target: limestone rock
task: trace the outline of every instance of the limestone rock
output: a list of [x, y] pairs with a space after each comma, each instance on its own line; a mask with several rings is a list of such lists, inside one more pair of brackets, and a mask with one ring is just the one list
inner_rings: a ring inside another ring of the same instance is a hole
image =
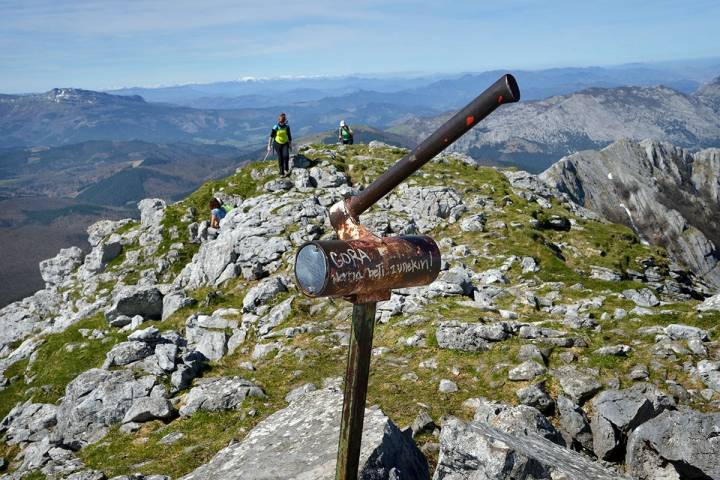
[[674, 408], [674, 399], [662, 394], [652, 384], [636, 384], [626, 390], [609, 390], [602, 392], [591, 400], [593, 412], [591, 419], [593, 438], [594, 451], [598, 458], [605, 460], [618, 460], [624, 458], [624, 449], [627, 435], [638, 426], [656, 416], [668, 408]]
[[436, 336], [439, 348], [445, 348], [466, 351], [481, 351], [489, 349], [489, 342], [499, 341], [508, 338], [512, 331], [507, 322], [499, 322], [491, 324], [480, 324], [462, 323], [454, 321], [440, 323], [437, 327]]
[[121, 421], [137, 399], [149, 396], [156, 383], [154, 377], [148, 376], [136, 379], [130, 370], [109, 371], [97, 369], [91, 369], [77, 376], [66, 388], [64, 397], [57, 410], [57, 430], [64, 444], [77, 449], [102, 437], [106, 432], [108, 427]]
[[576, 403], [580, 404], [600, 390], [602, 386], [597, 379], [597, 375], [589, 370], [578, 369], [568, 365], [556, 369], [553, 373], [558, 380], [563, 391]]
[[146, 319], [161, 319], [163, 306], [163, 295], [157, 287], [153, 286], [130, 286], [124, 288], [116, 294], [114, 304], [105, 314], [106, 320], [110, 321], [121, 315], [132, 317], [136, 315], [140, 315]]
[[637, 480], [700, 478], [720, 478], [720, 441], [718, 441], [720, 430], [720, 413], [700, 413], [687, 408], [681, 408], [676, 411], [666, 411], [635, 429], [629, 437], [625, 462], [630, 474]]
[[239, 408], [247, 397], [253, 397], [263, 399], [265, 395], [261, 388], [251, 382], [239, 377], [219, 377], [204, 379], [198, 382], [197, 386], [193, 387], [187, 395], [182, 406], [179, 411], [182, 416], [189, 416], [199, 410], [212, 411], [219, 411], [235, 409]]
[[629, 289], [622, 292], [623, 296], [628, 299], [634, 302], [637, 306], [642, 307], [653, 307], [659, 305], [659, 301], [655, 295], [649, 288], [644, 288], [640, 290]]
[[[240, 442], [229, 446], [217, 453], [211, 461], [180, 480], [205, 480], [221, 478], [225, 480], [296, 479], [331, 480], [335, 478], [335, 472], [340, 413], [342, 406], [342, 394], [335, 390], [320, 390], [308, 393], [285, 408], [271, 415], [260, 423]], [[420, 480], [429, 478], [427, 462], [410, 438], [404, 434], [379, 409], [365, 410], [358, 478], [367, 480], [374, 479]]]
[[288, 291], [284, 282], [278, 277], [270, 277], [262, 280], [255, 286], [250, 288], [243, 299], [243, 309], [247, 312], [254, 312], [257, 307], [265, 304], [280, 293]]
[[593, 452], [593, 438], [589, 419], [582, 409], [566, 396], [560, 395], [557, 399], [557, 408], [559, 415], [560, 430], [567, 445], [571, 448], [588, 453]]
[[175, 412], [171, 404], [166, 398], [160, 397], [141, 397], [134, 401], [134, 402], [123, 418], [122, 423], [134, 422], [141, 423], [156, 419], [165, 420], [171, 419]]
[[39, 265], [41, 275], [43, 279], [48, 287], [61, 284], [72, 271], [79, 267], [83, 260], [84, 255], [81, 249], [77, 247], [69, 247], [71, 248], [61, 249], [59, 253], [53, 258], [41, 261]]

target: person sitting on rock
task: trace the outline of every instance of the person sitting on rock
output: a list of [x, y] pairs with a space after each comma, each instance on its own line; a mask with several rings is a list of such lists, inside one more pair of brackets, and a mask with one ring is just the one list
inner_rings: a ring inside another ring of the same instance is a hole
[[338, 141], [345, 145], [349, 144], [352, 145], [354, 140], [353, 139], [353, 132], [349, 127], [343, 119], [340, 124], [338, 135]]
[[220, 221], [226, 216], [228, 212], [232, 210], [232, 207], [221, 203], [220, 200], [214, 197], [210, 200], [209, 205], [211, 212], [210, 228], [219, 229], [220, 227]]

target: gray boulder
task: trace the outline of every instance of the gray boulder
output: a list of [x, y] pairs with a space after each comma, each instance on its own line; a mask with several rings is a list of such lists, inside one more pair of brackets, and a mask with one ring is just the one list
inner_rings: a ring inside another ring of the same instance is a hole
[[464, 232], [483, 232], [485, 228], [486, 218], [484, 214], [480, 213], [464, 218], [460, 222], [460, 229]]
[[61, 284], [72, 271], [79, 267], [83, 260], [84, 255], [81, 249], [77, 247], [72, 247], [65, 249], [61, 249], [59, 253], [53, 258], [41, 261], [39, 265], [41, 275], [47, 286], [49, 287]]
[[697, 363], [697, 374], [704, 384], [709, 388], [720, 393], [720, 362], [714, 362], [707, 360], [703, 360]]
[[462, 323], [455, 321], [441, 322], [437, 327], [436, 332], [436, 336], [439, 348], [443, 348], [466, 351], [483, 351], [489, 349], [489, 342], [494, 342], [503, 340], [507, 338], [511, 335], [512, 330], [507, 322], [497, 322], [492, 324], [468, 323]]
[[467, 423], [451, 417], [443, 423], [440, 439], [440, 452], [433, 480], [499, 480], [524, 479], [547, 480], [564, 478], [590, 480], [614, 480], [622, 477], [580, 454], [564, 448], [561, 436], [540, 412], [528, 406], [512, 407], [479, 399], [477, 403], [478, 409], [473, 422]]
[[182, 308], [194, 305], [196, 303], [195, 299], [189, 297], [182, 291], [175, 291], [167, 294], [163, 297], [162, 320], [169, 318], [174, 313]]
[[123, 366], [146, 358], [154, 354], [154, 346], [143, 341], [128, 341], [122, 342], [116, 345], [107, 353], [103, 368], [107, 369], [114, 366]]
[[154, 199], [143, 199], [137, 205], [140, 212], [141, 224], [144, 227], [160, 227], [163, 219], [166, 206], [165, 201], [156, 198]]
[[169, 420], [174, 416], [175, 412], [171, 404], [165, 397], [142, 397], [137, 399], [132, 405], [123, 418], [122, 423], [134, 422], [139, 423], [157, 419], [164, 420]]
[[199, 410], [212, 411], [222, 411], [240, 408], [247, 397], [251, 397], [263, 399], [265, 395], [261, 388], [251, 382], [239, 377], [220, 377], [203, 379], [194, 387], [189, 392], [184, 400], [184, 404], [179, 411], [182, 416], [189, 416]]
[[702, 413], [682, 407], [676, 411], [665, 411], [653, 419], [641, 425], [633, 431], [628, 440], [625, 462], [629, 473], [637, 480], [676, 479], [720, 479], [720, 417], [720, 413]]
[[552, 412], [555, 403], [546, 390], [544, 382], [540, 382], [517, 390], [516, 395], [521, 404], [535, 408], [545, 414], [549, 414]]
[[547, 372], [546, 368], [533, 360], [527, 360], [519, 365], [509, 370], [508, 375], [508, 379], [512, 381], [524, 381], [531, 380], [538, 376], [543, 375]]
[[16, 405], [0, 423], [0, 434], [5, 434], [5, 441], [9, 444], [16, 444], [26, 442], [36, 442], [48, 435], [48, 430], [55, 426], [57, 422], [57, 406], [49, 404], [36, 404], [29, 401]]
[[589, 420], [582, 409], [565, 395], [558, 396], [556, 404], [559, 415], [559, 429], [568, 447], [587, 453], [593, 453], [593, 438]]
[[91, 273], [95, 273], [102, 272], [108, 263], [120, 255], [122, 251], [123, 247], [119, 236], [113, 235], [109, 240], [96, 246], [85, 258], [84, 266], [85, 270]]
[[115, 303], [105, 314], [106, 321], [110, 321], [121, 315], [132, 317], [136, 315], [140, 315], [146, 319], [161, 319], [163, 308], [163, 295], [157, 287], [151, 286], [129, 286], [122, 289], [115, 296]]
[[[211, 461], [180, 480], [222, 479], [227, 480], [261, 480], [282, 479], [333, 480], [335, 473], [339, 422], [342, 406], [342, 395], [339, 391], [326, 389], [308, 393], [285, 408], [271, 415], [260, 423], [240, 442], [229, 446], [217, 453]], [[400, 431], [379, 409], [365, 410], [358, 478], [364, 480], [421, 480], [430, 478], [427, 462], [409, 436]]]
[[155, 377], [147, 376], [136, 379], [133, 373], [128, 370], [109, 371], [98, 369], [91, 369], [77, 376], [66, 388], [64, 397], [57, 411], [58, 422], [56, 429], [64, 445], [76, 449], [98, 440], [105, 435], [109, 426], [121, 422], [134, 403], [140, 398], [149, 396], [156, 383]]
[[552, 372], [559, 382], [562, 389], [574, 402], [580, 404], [600, 390], [603, 387], [597, 379], [597, 374], [591, 370], [583, 369], [578, 369], [570, 365], [561, 367]]
[[622, 293], [624, 297], [634, 302], [637, 306], [644, 307], [653, 307], [659, 305], [659, 301], [655, 295], [651, 290], [647, 288], [643, 288], [638, 291], [633, 289], [624, 290]]
[[182, 356], [171, 376], [170, 380], [171, 386], [171, 392], [174, 393], [187, 388], [191, 385], [193, 380], [203, 371], [207, 364], [207, 359], [202, 353], [195, 351], [190, 351]]
[[674, 407], [674, 400], [658, 391], [653, 385], [640, 383], [624, 390], [609, 390], [602, 392], [591, 400], [593, 413], [591, 417], [591, 423], [593, 435], [593, 449], [598, 458], [605, 460], [616, 461], [624, 458], [624, 449], [627, 435], [638, 426], [656, 416], [666, 409]]
[[273, 329], [283, 322], [290, 316], [292, 309], [292, 303], [295, 297], [291, 296], [279, 304], [273, 307], [267, 314], [257, 320], [258, 334], [262, 336], [268, 334]]
[[706, 299], [696, 307], [698, 311], [704, 312], [715, 311], [720, 311], [720, 293]]
[[275, 276], [261, 280], [256, 286], [250, 288], [243, 299], [243, 310], [247, 312], [254, 312], [257, 307], [265, 304], [273, 298], [283, 292], [287, 292], [287, 288], [284, 282], [279, 277]]
[[709, 341], [709, 336], [707, 331], [696, 327], [680, 324], [670, 324], [664, 328], [664, 332], [673, 340], [679, 340], [684, 339], [688, 340], [693, 339], [697, 339], [703, 341]]

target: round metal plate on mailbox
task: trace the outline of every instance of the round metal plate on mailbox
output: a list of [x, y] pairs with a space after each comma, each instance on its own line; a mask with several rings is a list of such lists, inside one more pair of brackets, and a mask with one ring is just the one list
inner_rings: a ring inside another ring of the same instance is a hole
[[323, 289], [327, 278], [328, 264], [328, 260], [323, 251], [314, 243], [308, 243], [301, 247], [297, 254], [295, 265], [295, 272], [297, 281], [302, 290], [309, 295], [314, 296]]

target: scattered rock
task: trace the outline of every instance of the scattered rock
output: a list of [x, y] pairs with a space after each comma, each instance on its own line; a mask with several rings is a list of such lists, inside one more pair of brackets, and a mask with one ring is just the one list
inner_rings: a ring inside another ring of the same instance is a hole
[[441, 379], [438, 390], [439, 392], [448, 394], [449, 393], [453, 393], [458, 391], [458, 387], [457, 386], [453, 381], [445, 379]]
[[120, 315], [125, 315], [131, 317], [139, 315], [147, 319], [161, 319], [163, 306], [163, 295], [157, 287], [151, 286], [132, 286], [124, 287], [115, 297], [115, 304], [109, 310], [105, 312], [105, 317], [108, 322], [113, 320]]
[[524, 381], [531, 380], [538, 376], [543, 375], [548, 371], [545, 367], [532, 360], [528, 360], [508, 371], [508, 379], [514, 381]]
[[598, 355], [621, 356], [626, 357], [632, 350], [631, 346], [621, 344], [620, 345], [606, 346], [598, 349], [593, 352]]
[[570, 366], [564, 366], [557, 369], [553, 372], [561, 387], [566, 394], [576, 403], [581, 404], [587, 399], [600, 390], [603, 387], [597, 379], [597, 374], [587, 369], [580, 369]]
[[584, 411], [570, 399], [563, 395], [559, 395], [556, 404], [559, 415], [560, 430], [566, 443], [570, 448], [587, 453], [593, 453], [593, 438], [589, 420]]
[[182, 416], [189, 416], [199, 410], [212, 411], [219, 411], [235, 409], [239, 408], [247, 397], [264, 399], [265, 395], [261, 388], [251, 382], [239, 377], [219, 377], [217, 378], [208, 378], [200, 380], [197, 386], [192, 388], [184, 400], [184, 405], [178, 410]]
[[698, 311], [704, 312], [711, 311], [720, 311], [720, 293], [706, 299], [696, 307]]
[[521, 404], [535, 408], [545, 414], [550, 414], [554, 407], [555, 403], [546, 391], [544, 382], [530, 385], [526, 387], [519, 389], [516, 393], [518, 399]]
[[499, 322], [491, 324], [473, 324], [452, 321], [448, 322], [443, 322], [438, 325], [436, 331], [436, 336], [439, 347], [458, 350], [475, 352], [489, 349], [489, 342], [493, 342], [503, 340], [510, 336], [511, 330], [507, 322]]
[[653, 307], [659, 305], [659, 301], [655, 295], [651, 290], [647, 288], [642, 289], [638, 290], [631, 289], [625, 290], [622, 293], [624, 297], [634, 302], [637, 306], [642, 307]]
[[602, 392], [591, 400], [593, 412], [591, 419], [593, 435], [593, 449], [598, 458], [605, 460], [621, 460], [624, 456], [624, 448], [627, 436], [631, 431], [668, 408], [674, 408], [674, 399], [662, 394], [652, 384], [636, 384], [626, 390], [610, 390]]
[[122, 423], [128, 423], [130, 422], [141, 423], [156, 419], [165, 420], [169, 420], [174, 416], [175, 412], [171, 404], [166, 398], [160, 397], [141, 397], [134, 402], [123, 418]]
[[634, 430], [628, 439], [627, 452], [625, 463], [630, 474], [636, 479], [646, 480], [657, 479], [711, 479], [720, 478], [720, 443], [719, 438], [720, 413], [702, 413], [682, 407], [676, 411], [666, 410], [656, 417], [641, 425]]
[[665, 334], [673, 340], [690, 339], [697, 339], [703, 341], [709, 341], [709, 336], [707, 331], [696, 327], [680, 324], [670, 324], [664, 328]]

